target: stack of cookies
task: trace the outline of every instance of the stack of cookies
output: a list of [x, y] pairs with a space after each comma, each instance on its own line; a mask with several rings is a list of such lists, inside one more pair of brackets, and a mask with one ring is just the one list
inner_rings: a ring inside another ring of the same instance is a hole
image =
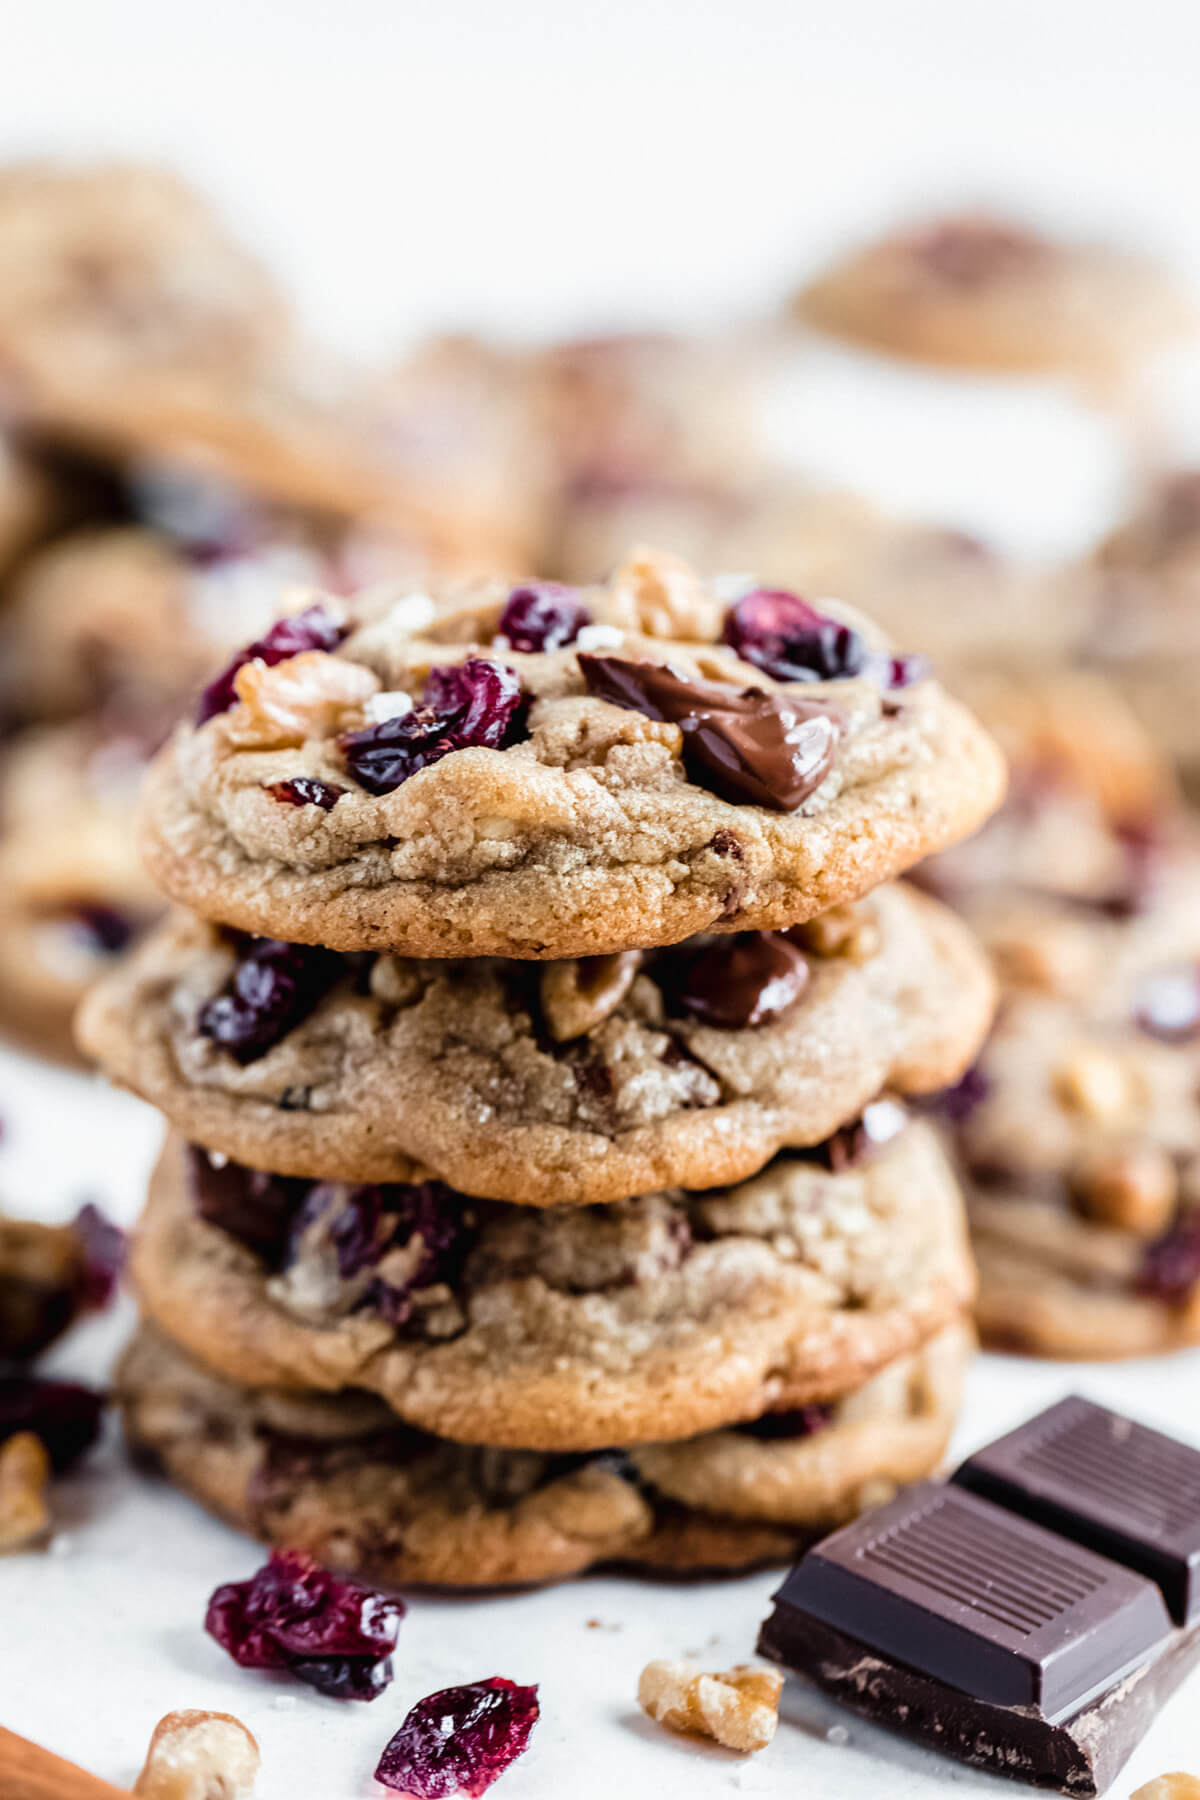
[[599, 1563], [696, 1570], [738, 1568], [791, 1554], [798, 1542], [937, 1465], [955, 1416], [974, 1284], [960, 1197], [935, 1137], [904, 1100], [954, 1083], [974, 1057], [991, 1016], [991, 974], [966, 927], [939, 903], [893, 878], [975, 828], [1001, 799], [1004, 767], [994, 743], [914, 656], [895, 656], [861, 617], [741, 583], [705, 584], [674, 559], [637, 552], [603, 588], [500, 584], [317, 600], [219, 673], [150, 772], [141, 835], [149, 869], [179, 909], [84, 1004], [80, 1038], [113, 1077], [160, 1107], [172, 1126], [132, 1256], [145, 1322], [119, 1377], [130, 1440], [200, 1501], [263, 1538], [387, 1581], [490, 1586], [562, 1577]]

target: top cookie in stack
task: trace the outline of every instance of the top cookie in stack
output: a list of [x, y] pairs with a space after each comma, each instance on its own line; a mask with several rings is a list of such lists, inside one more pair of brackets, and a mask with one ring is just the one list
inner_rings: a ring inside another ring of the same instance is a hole
[[1004, 777], [999, 751], [915, 659], [892, 656], [857, 615], [754, 589], [724, 598], [674, 560], [642, 553], [599, 589], [482, 586], [434, 600], [425, 594], [318, 603], [238, 658], [206, 692], [195, 724], [181, 728], [149, 778], [143, 844], [151, 871], [170, 897], [222, 925], [346, 951], [387, 949], [413, 955], [566, 958], [668, 945], [698, 932], [786, 928], [859, 896], [976, 827], [1000, 799]]
[[909, 1118], [900, 1097], [955, 1082], [979, 1047], [991, 1013], [992, 979], [966, 928], [936, 901], [888, 880], [981, 822], [1003, 789], [999, 750], [915, 657], [895, 656], [856, 615], [744, 584], [722, 594], [673, 559], [640, 551], [602, 588], [494, 584], [315, 601], [241, 654], [211, 682], [152, 770], [142, 822], [149, 864], [181, 911], [88, 999], [80, 1036], [111, 1073], [161, 1107], [177, 1130], [155, 1176], [132, 1262], [149, 1325], [122, 1376], [130, 1434], [200, 1499], [263, 1535], [394, 1581], [527, 1582], [614, 1560], [692, 1569], [762, 1561], [937, 1464], [953, 1421], [974, 1283], [960, 1199], [930, 1127]]

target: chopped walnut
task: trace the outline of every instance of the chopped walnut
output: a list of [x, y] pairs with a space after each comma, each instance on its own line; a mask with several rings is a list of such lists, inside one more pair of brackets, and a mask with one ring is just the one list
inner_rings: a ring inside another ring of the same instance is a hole
[[20, 1550], [46, 1539], [51, 1522], [46, 1496], [50, 1477], [50, 1461], [44, 1445], [33, 1432], [18, 1432], [0, 1446], [0, 1554]]
[[664, 552], [638, 547], [612, 578], [610, 590], [617, 625], [656, 638], [708, 643], [720, 636], [722, 607], [710, 589], [682, 559]]
[[229, 741], [238, 749], [270, 750], [299, 745], [309, 738], [327, 737], [359, 719], [367, 700], [379, 690], [379, 679], [362, 665], [319, 651], [306, 651], [272, 666], [257, 658], [238, 670], [234, 683], [240, 704], [224, 715], [223, 727]]
[[164, 1715], [155, 1728], [144, 1765], [133, 1791], [138, 1800], [250, 1800], [260, 1764], [259, 1746], [250, 1731], [233, 1715], [200, 1710], [181, 1710]]
[[727, 1672], [708, 1674], [692, 1663], [664, 1660], [647, 1663], [639, 1679], [638, 1700], [644, 1711], [657, 1722], [672, 1730], [706, 1736], [731, 1749], [746, 1752], [761, 1750], [771, 1742], [776, 1729], [783, 1674], [739, 1664]]
[[564, 1042], [584, 1035], [610, 1015], [627, 995], [640, 966], [642, 954], [636, 950], [609, 955], [547, 963], [540, 974], [540, 1004], [546, 1026], [555, 1042]]
[[419, 999], [423, 989], [423, 984], [416, 964], [410, 959], [398, 956], [380, 955], [370, 969], [369, 984], [371, 994], [385, 1005], [401, 1009], [412, 1005]]
[[869, 903], [837, 906], [790, 930], [787, 935], [801, 948], [817, 956], [827, 958], [843, 958], [861, 966], [878, 952], [881, 940], [877, 918]]
[[1178, 1192], [1178, 1177], [1173, 1159], [1162, 1147], [1148, 1142], [1135, 1142], [1096, 1151], [1081, 1158], [1072, 1172], [1071, 1185], [1078, 1209], [1090, 1218], [1153, 1239], [1166, 1230], [1175, 1214]]
[[1135, 1105], [1136, 1093], [1131, 1073], [1114, 1053], [1095, 1045], [1079, 1044], [1061, 1063], [1055, 1074], [1054, 1087], [1057, 1100], [1067, 1110], [1081, 1114], [1096, 1124], [1114, 1127], [1129, 1119]]
[[1130, 1800], [1200, 1800], [1200, 1777], [1178, 1771], [1162, 1774], [1140, 1787], [1130, 1795]]

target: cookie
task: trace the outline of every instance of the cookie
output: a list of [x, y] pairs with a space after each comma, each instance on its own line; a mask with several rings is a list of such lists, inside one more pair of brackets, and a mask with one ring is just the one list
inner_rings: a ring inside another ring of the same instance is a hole
[[885, 1089], [926, 1093], [956, 1080], [978, 1049], [991, 1015], [992, 987], [987, 964], [953, 915], [913, 890], [896, 886], [792, 932], [701, 939], [656, 957], [648, 952], [539, 965], [478, 959], [464, 962], [330, 956], [297, 948], [289, 965], [315, 984], [291, 988], [302, 1009], [246, 1014], [235, 995], [260, 978], [261, 946], [177, 914], [94, 992], [79, 1021], [80, 1042], [110, 1075], [161, 1109], [181, 1133], [243, 1163], [289, 1175], [368, 1182], [403, 1180], [418, 1162], [461, 1191], [535, 1206], [606, 1202], [668, 1186], [702, 1188], [747, 1177], [783, 1148], [820, 1143]]
[[922, 362], [995, 372], [1064, 371], [1090, 376], [1112, 370], [1179, 334], [1189, 322], [1186, 307], [1166, 272], [1149, 260], [1102, 245], [1057, 241], [1022, 224], [970, 213], [906, 229], [855, 250], [823, 272], [794, 299], [795, 316], [818, 329], [876, 349]]
[[874, 648], [844, 611], [818, 615], [792, 596], [749, 592], [728, 607], [682, 564], [641, 553], [600, 590], [488, 587], [441, 599], [364, 595], [343, 610], [334, 601], [280, 627], [276, 647], [215, 680], [194, 725], [181, 727], [147, 781], [142, 843], [151, 872], [170, 896], [204, 917], [248, 931], [345, 950], [388, 948], [415, 955], [562, 958], [673, 943], [698, 932], [789, 926], [858, 896], [977, 826], [999, 800], [1005, 779], [998, 751], [973, 720], [911, 661]]
[[229, 237], [203, 198], [167, 170], [132, 163], [84, 164], [28, 162], [10, 164], [0, 172], [0, 251], [7, 274], [0, 306], [0, 363], [20, 405], [24, 387], [67, 393], [72, 387], [118, 399], [126, 380], [136, 387], [154, 368], [241, 368], [263, 357], [289, 325], [283, 300], [260, 264]]
[[0, 432], [0, 576], [4, 576], [26, 549], [36, 541], [54, 515], [54, 498], [50, 484], [33, 459]]
[[1115, 908], [1054, 894], [994, 896], [972, 912], [999, 970], [1004, 996], [997, 1026], [977, 1065], [947, 1101], [951, 1127], [968, 1183], [973, 1236], [981, 1273], [981, 1327], [989, 1341], [1051, 1355], [1120, 1356], [1167, 1349], [1200, 1337], [1200, 849], [1194, 835], [1161, 846], [1136, 904]]
[[1192, 792], [1200, 775], [1200, 722], [1194, 702], [1200, 665], [1200, 471], [1181, 469], [1159, 479], [1083, 565], [1068, 572], [1061, 587], [1072, 603], [1089, 607], [1093, 624], [1086, 644], [1087, 657], [1118, 683], [1146, 729], [1183, 772]]
[[530, 366], [530, 404], [547, 441], [558, 486], [565, 504], [582, 497], [623, 494], [647, 485], [670, 488], [722, 488], [742, 484], [761, 458], [751, 387], [752, 362], [745, 350], [730, 343], [651, 333], [630, 333], [558, 343], [535, 355]]
[[957, 1323], [827, 1408], [811, 1408], [684, 1441], [576, 1456], [475, 1448], [433, 1437], [398, 1423], [381, 1403], [363, 1394], [324, 1395], [237, 1387], [191, 1361], [153, 1328], [145, 1328], [126, 1353], [116, 1379], [127, 1435], [133, 1448], [213, 1512], [274, 1545], [302, 1549], [318, 1561], [399, 1586], [499, 1587], [565, 1578], [597, 1565], [622, 1565], [669, 1573], [732, 1571], [792, 1557], [799, 1545], [938, 1466], [954, 1422], [971, 1336]]
[[146, 745], [135, 736], [102, 733], [86, 721], [23, 732], [0, 758], [0, 1026], [40, 1053], [75, 1060], [72, 1019], [86, 990], [160, 913], [163, 901], [140, 865], [129, 824], [145, 765]]
[[131, 1266], [147, 1315], [218, 1372], [244, 1384], [374, 1390], [407, 1422], [464, 1441], [564, 1451], [679, 1436], [842, 1393], [917, 1346], [969, 1303], [973, 1282], [958, 1193], [930, 1131], [891, 1108], [858, 1133], [804, 1157], [781, 1158], [749, 1183], [696, 1196], [674, 1190], [610, 1206], [557, 1212], [468, 1200], [435, 1182], [381, 1189], [305, 1183], [249, 1173], [172, 1139], [154, 1177]]

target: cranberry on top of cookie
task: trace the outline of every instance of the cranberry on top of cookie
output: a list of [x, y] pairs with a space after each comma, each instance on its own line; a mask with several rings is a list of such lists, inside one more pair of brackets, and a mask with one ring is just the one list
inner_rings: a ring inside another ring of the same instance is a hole
[[375, 589], [347, 602], [320, 599], [249, 647], [205, 691], [194, 726], [181, 728], [151, 775], [144, 816], [144, 846], [152, 871], [170, 895], [206, 917], [252, 931], [349, 950], [388, 947], [419, 954], [560, 957], [671, 943], [700, 930], [789, 926], [865, 891], [975, 828], [1000, 800], [1005, 776], [999, 751], [969, 715], [928, 677], [923, 658], [895, 656], [850, 609], [753, 587], [705, 583], [674, 558], [639, 551], [601, 588], [487, 583], [430, 596]]

